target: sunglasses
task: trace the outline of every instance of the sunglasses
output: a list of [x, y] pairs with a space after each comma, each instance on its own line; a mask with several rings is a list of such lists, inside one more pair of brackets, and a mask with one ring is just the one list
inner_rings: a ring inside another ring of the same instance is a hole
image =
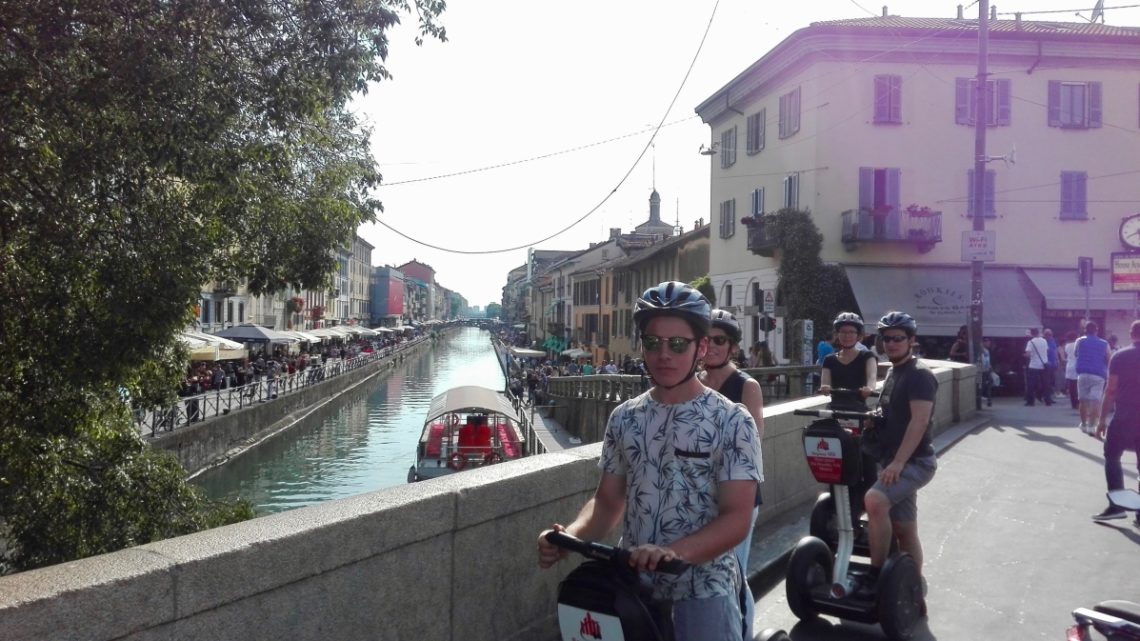
[[710, 340], [714, 345], [722, 346], [726, 344], [731, 342], [731, 340], [728, 336], [724, 335], [720, 335], [716, 336], [710, 336]]
[[880, 337], [886, 343], [900, 343], [909, 340], [909, 337], [905, 335], [884, 335]]
[[696, 339], [684, 337], [672, 337], [666, 338], [653, 335], [643, 335], [642, 342], [646, 351], [651, 352], [657, 352], [661, 346], [662, 342], [666, 342], [670, 351], [677, 354], [683, 354]]

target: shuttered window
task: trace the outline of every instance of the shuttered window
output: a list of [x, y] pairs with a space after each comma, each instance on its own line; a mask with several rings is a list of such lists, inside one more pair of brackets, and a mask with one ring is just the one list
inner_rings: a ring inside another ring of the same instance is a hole
[[[998, 79], [986, 81], [987, 93], [985, 107], [985, 121], [988, 126], [1009, 126], [1011, 122], [1011, 79]], [[975, 123], [977, 79], [965, 78], [957, 78], [955, 96], [955, 123], [973, 126]]]
[[736, 151], [737, 129], [735, 125], [726, 131], [722, 132], [720, 150], [721, 168], [727, 168], [735, 164], [736, 158]]
[[719, 234], [721, 238], [729, 238], [733, 236], [735, 232], [735, 199], [720, 202], [720, 207]]
[[746, 137], [746, 150], [749, 155], [758, 153], [765, 148], [766, 109], [761, 109], [760, 111], [749, 116], [747, 120]]
[[779, 135], [780, 139], [788, 138], [798, 132], [800, 128], [800, 115], [801, 109], [800, 88], [798, 87], [790, 92], [781, 96], [779, 100]]
[[1087, 204], [1087, 172], [1079, 171], [1061, 171], [1061, 199], [1060, 218], [1065, 219], [1088, 219]]
[[874, 92], [874, 124], [901, 124], [902, 120], [901, 113], [901, 87], [902, 77], [898, 75], [876, 75], [873, 82]]
[[[996, 217], [995, 200], [995, 192], [996, 172], [991, 169], [987, 169], [985, 173], [984, 198], [984, 208], [985, 217]], [[973, 169], [968, 170], [967, 201], [967, 216], [973, 216], [974, 212], [974, 197], [975, 173]]]
[[1049, 127], [1070, 128], [1100, 128], [1102, 124], [1102, 88], [1100, 82], [1048, 81], [1048, 123]]
[[764, 188], [758, 188], [753, 190], [751, 200], [751, 209], [750, 214], [753, 216], [758, 216], [764, 214], [764, 206], [765, 192]]

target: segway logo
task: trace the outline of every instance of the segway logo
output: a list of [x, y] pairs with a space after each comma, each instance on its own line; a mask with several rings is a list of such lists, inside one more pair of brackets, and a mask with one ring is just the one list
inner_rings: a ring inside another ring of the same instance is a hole
[[593, 618], [588, 611], [585, 617], [580, 624], [579, 634], [583, 637], [586, 637], [600, 640], [602, 637], [600, 624]]
[[810, 470], [817, 481], [823, 483], [838, 483], [842, 476], [842, 443], [837, 439], [824, 437], [814, 441], [804, 440], [805, 453]]
[[821, 438], [817, 445], [817, 451], [829, 451], [829, 446], [826, 440]]

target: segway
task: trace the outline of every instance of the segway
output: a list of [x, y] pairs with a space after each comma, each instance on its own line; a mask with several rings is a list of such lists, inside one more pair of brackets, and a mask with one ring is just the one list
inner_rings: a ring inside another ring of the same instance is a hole
[[[877, 460], [863, 451], [860, 465], [862, 472], [859, 482], [848, 490], [854, 539], [853, 552], [860, 556], [869, 556], [869, 547], [867, 541], [866, 523], [862, 518], [864, 512], [863, 497], [868, 489], [875, 483], [877, 476]], [[838, 551], [838, 521], [833, 498], [831, 492], [821, 492], [813, 508], [809, 522], [809, 534], [826, 542], [833, 554]], [[859, 413], [860, 418], [835, 418], [839, 425], [857, 438], [862, 435], [863, 413], [867, 411], [865, 401], [858, 390], [833, 388], [828, 409], [855, 412]], [[873, 390], [869, 396], [875, 397], [879, 396], [879, 392]]]
[[795, 415], [818, 417], [803, 432], [806, 458], [815, 480], [829, 485], [835, 511], [837, 542], [834, 552], [823, 539], [810, 535], [801, 539], [792, 552], [786, 572], [786, 594], [790, 609], [800, 620], [810, 620], [821, 614], [867, 623], [879, 623], [888, 639], [895, 641], [909, 639], [925, 611], [921, 580], [914, 559], [906, 552], [894, 551], [877, 572], [869, 563], [852, 560], [855, 539], [849, 490], [862, 484], [862, 432], [856, 434], [840, 425], [839, 419], [855, 419], [863, 422], [876, 420], [876, 413], [833, 410], [793, 410]]
[[[606, 641], [673, 641], [671, 607], [653, 600], [649, 586], [641, 582], [637, 572], [629, 564], [630, 554], [628, 550], [599, 543], [587, 542], [562, 532], [550, 531], [545, 540], [558, 547], [576, 552], [588, 558], [567, 576], [558, 587], [558, 620], [562, 641], [580, 641], [584, 639], [602, 639]], [[656, 571], [679, 575], [689, 568], [689, 563], [677, 559], [658, 564]], [[792, 641], [783, 630], [764, 630], [754, 641]]]

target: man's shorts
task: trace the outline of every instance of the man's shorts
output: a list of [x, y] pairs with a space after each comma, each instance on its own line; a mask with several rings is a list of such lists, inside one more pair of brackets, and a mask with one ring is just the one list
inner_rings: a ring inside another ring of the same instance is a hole
[[1102, 400], [1106, 380], [1102, 377], [1094, 374], [1080, 373], [1077, 378], [1078, 399], [1081, 401], [1098, 401]]
[[742, 617], [736, 596], [719, 596], [710, 598], [675, 601], [673, 607], [674, 636], [677, 641], [736, 641], [743, 638]]
[[917, 506], [916, 495], [918, 490], [930, 482], [934, 476], [937, 468], [937, 458], [932, 456], [914, 458], [905, 465], [899, 479], [894, 483], [888, 486], [876, 481], [872, 488], [885, 495], [891, 503], [890, 517], [893, 522], [911, 523], [917, 521]]

